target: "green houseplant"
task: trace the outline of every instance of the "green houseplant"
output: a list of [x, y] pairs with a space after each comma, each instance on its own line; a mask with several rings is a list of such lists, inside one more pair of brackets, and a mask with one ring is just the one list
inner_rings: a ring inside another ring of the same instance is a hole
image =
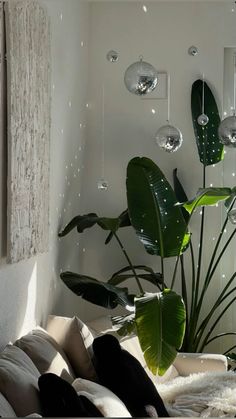
[[[163, 374], [174, 359], [178, 349], [192, 352], [202, 351], [209, 342], [223, 335], [211, 336], [221, 317], [235, 301], [233, 294], [236, 288], [232, 288], [236, 273], [232, 275], [217, 296], [215, 302], [202, 320], [201, 316], [208, 290], [219, 263], [233, 239], [235, 230], [232, 233], [226, 244], [220, 248], [223, 233], [235, 201], [236, 189], [206, 187], [206, 166], [220, 162], [223, 158], [223, 147], [218, 140], [217, 129], [220, 121], [216, 103], [209, 87], [205, 84], [205, 110], [210, 120], [208, 125], [204, 127], [197, 124], [197, 117], [202, 111], [202, 81], [197, 79], [192, 88], [192, 112], [199, 156], [203, 169], [203, 184], [193, 199], [188, 200], [183, 188], [178, 179], [176, 169], [174, 173], [174, 191], [159, 167], [148, 158], [135, 158], [130, 161], [127, 170], [127, 200], [128, 208], [117, 218], [98, 217], [95, 213], [77, 216], [58, 234], [63, 237], [76, 227], [79, 234], [96, 224], [109, 233], [106, 240], [107, 245], [112, 239], [116, 239], [129, 265], [116, 272], [106, 283], [90, 277], [69, 272], [62, 273], [61, 278], [72, 291], [93, 303], [109, 308], [114, 308], [119, 304], [130, 310], [132, 313], [114, 318], [114, 322], [120, 327], [119, 334], [127, 334], [136, 329], [137, 334], [149, 368], [155, 373]], [[205, 217], [204, 207], [216, 204], [225, 199], [226, 217], [215, 245], [206, 275], [202, 277], [203, 244]], [[118, 229], [131, 226], [134, 228], [145, 249], [149, 254], [156, 255], [160, 258], [161, 273], [157, 273], [149, 267], [141, 265], [133, 265], [123, 244], [118, 235]], [[200, 244], [197, 253], [197, 268], [195, 261], [196, 257], [190, 234], [191, 217], [197, 207], [203, 207], [200, 225]], [[135, 278], [139, 292], [134, 296], [121, 285], [127, 278]], [[165, 278], [165, 258], [175, 257], [176, 261], [172, 278]], [[157, 287], [157, 293], [145, 293], [143, 287], [144, 281], [149, 281]], [[190, 256], [192, 270], [191, 278], [186, 278], [185, 269], [185, 259]], [[177, 280], [181, 281], [182, 296], [177, 295], [173, 290]], [[223, 311], [212, 318], [223, 305]], [[234, 334], [234, 332], [227, 332], [224, 334]], [[182, 202], [181, 207], [177, 202]]]

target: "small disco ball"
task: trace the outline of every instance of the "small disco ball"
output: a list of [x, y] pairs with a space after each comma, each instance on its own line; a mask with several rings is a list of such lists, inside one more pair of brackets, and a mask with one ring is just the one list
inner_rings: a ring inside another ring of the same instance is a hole
[[182, 134], [180, 130], [177, 128], [173, 126], [169, 125], [165, 125], [160, 128], [157, 132], [155, 136], [156, 140], [156, 142], [159, 146], [159, 147], [165, 151], [170, 153], [175, 152], [181, 147], [183, 140]]
[[230, 116], [224, 119], [220, 124], [218, 129], [218, 133], [220, 140], [220, 142], [226, 146], [231, 147], [236, 147], [236, 118], [235, 114], [232, 116]]
[[203, 113], [203, 114], [200, 115], [197, 119], [198, 124], [201, 126], [206, 126], [208, 124], [209, 120], [208, 116], [207, 115]]
[[153, 91], [157, 85], [158, 81], [158, 74], [156, 69], [150, 64], [141, 59], [129, 66], [126, 71], [124, 76], [124, 80], [126, 88], [132, 93], [140, 96], [144, 95]]
[[228, 213], [228, 217], [230, 221], [232, 224], [236, 224], [236, 208], [234, 208]]

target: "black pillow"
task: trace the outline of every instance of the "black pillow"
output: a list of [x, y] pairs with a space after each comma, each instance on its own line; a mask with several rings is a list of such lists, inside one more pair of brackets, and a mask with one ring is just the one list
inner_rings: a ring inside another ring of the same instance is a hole
[[76, 392], [74, 388], [66, 381], [60, 377], [52, 373], [46, 373], [39, 377], [38, 383], [39, 389], [39, 394], [42, 407], [43, 416], [48, 417], [103, 417], [100, 411], [84, 396], [79, 396]]
[[100, 383], [112, 391], [122, 400], [133, 417], [146, 417], [153, 416], [155, 411], [159, 417], [169, 417], [168, 413], [161, 398], [156, 389], [153, 383], [138, 360], [127, 351], [121, 348], [118, 340], [113, 335], [105, 334], [93, 340], [94, 361], [95, 367]]

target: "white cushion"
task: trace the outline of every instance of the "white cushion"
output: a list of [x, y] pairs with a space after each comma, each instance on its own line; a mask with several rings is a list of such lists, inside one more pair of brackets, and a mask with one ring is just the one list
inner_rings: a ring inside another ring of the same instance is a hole
[[67, 356], [75, 372], [77, 377], [85, 378], [89, 380], [96, 381], [97, 379], [95, 369], [92, 362], [92, 349], [93, 337], [87, 326], [79, 319], [77, 317], [71, 318], [56, 316], [49, 316], [47, 328], [48, 333], [52, 336], [63, 349]]
[[41, 409], [39, 397], [38, 384], [39, 372], [29, 357], [19, 348], [13, 345], [7, 345], [3, 352], [0, 355], [0, 391], [10, 404], [14, 410], [17, 416], [25, 416], [33, 412], [40, 413], [41, 415]]
[[16, 415], [13, 409], [9, 403], [4, 396], [0, 393], [0, 416], [3, 417], [16, 417]]
[[49, 372], [53, 373], [72, 383], [75, 378], [75, 376], [69, 361], [63, 351], [58, 344], [46, 331], [41, 328], [38, 328], [17, 340], [15, 343], [15, 345], [21, 348], [31, 359], [41, 374]]
[[132, 417], [124, 404], [115, 394], [105, 387], [99, 384], [84, 379], [78, 378], [72, 384], [75, 389], [79, 395], [84, 395], [99, 409], [103, 416], [108, 417]]

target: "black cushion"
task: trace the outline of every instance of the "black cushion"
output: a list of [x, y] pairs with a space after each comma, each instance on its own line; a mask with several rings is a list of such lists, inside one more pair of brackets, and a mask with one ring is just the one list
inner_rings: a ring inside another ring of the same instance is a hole
[[96, 370], [100, 383], [112, 391], [122, 400], [133, 417], [147, 417], [155, 415], [155, 411], [160, 417], [169, 417], [168, 413], [161, 398], [156, 389], [153, 383], [138, 360], [127, 351], [121, 348], [118, 340], [112, 335], [106, 334], [94, 339], [93, 345], [94, 357], [94, 362]]
[[79, 396], [76, 392], [74, 388], [66, 381], [60, 377], [52, 373], [46, 373], [39, 377], [38, 383], [39, 389], [39, 394], [42, 407], [43, 416], [50, 417], [103, 417], [100, 411], [84, 396]]

